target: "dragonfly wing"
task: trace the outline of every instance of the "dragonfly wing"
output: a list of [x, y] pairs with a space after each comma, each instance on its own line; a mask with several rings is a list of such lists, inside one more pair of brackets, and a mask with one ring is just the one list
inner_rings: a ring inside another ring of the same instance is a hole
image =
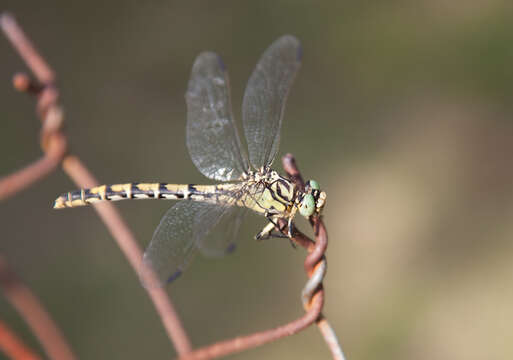
[[198, 240], [196, 244], [202, 254], [209, 257], [221, 257], [234, 251], [239, 238], [239, 231], [243, 221], [246, 216], [255, 205], [256, 201], [261, 197], [261, 193], [265, 190], [264, 184], [258, 183], [256, 184], [243, 184], [241, 188], [236, 189], [229, 194], [229, 200], [225, 201], [209, 211], [216, 214], [214, 215], [202, 216], [202, 221], [207, 218], [209, 222], [204, 227], [198, 226], [199, 231], [204, 231], [207, 229], [212, 229], [206, 234], [196, 234]]
[[227, 235], [235, 236], [239, 226], [229, 221], [234, 212], [233, 202], [219, 203], [212, 203], [188, 201], [182, 201], [171, 207], [163, 217], [154, 234], [152, 239], [143, 256], [143, 269], [149, 267], [157, 274], [158, 280], [157, 284], [148, 283], [142, 276], [144, 286], [163, 285], [174, 281], [185, 271], [197, 249], [200, 248], [205, 255], [216, 256], [228, 253], [231, 248], [232, 236], [226, 241], [227, 237], [218, 238], [211, 235], [215, 226], [221, 223], [230, 229]]
[[257, 169], [271, 165], [278, 149], [281, 124], [287, 96], [295, 76], [300, 66], [301, 56], [301, 45], [295, 37], [289, 35], [285, 35], [276, 40], [264, 53], [260, 59], [248, 82], [244, 96], [242, 109], [244, 130], [248, 145], [250, 163]]
[[187, 109], [187, 121], [186, 136], [188, 149], [193, 162], [203, 175], [216, 180], [225, 181], [238, 179], [248, 168], [247, 161], [241, 150], [240, 140], [233, 120], [230, 96], [229, 81], [224, 65], [218, 55], [212, 52], [204, 52], [197, 57], [193, 65], [186, 95]]
[[194, 236], [197, 217], [205, 213], [205, 208], [207, 204], [199, 202], [184, 201], [176, 204], [167, 211], [154, 233], [153, 237], [144, 254], [143, 259], [143, 270], [149, 267], [154, 271], [158, 278], [158, 284], [150, 283], [142, 274], [141, 278], [145, 286], [164, 285], [171, 282], [180, 276], [185, 270], [196, 251], [195, 239]]
[[247, 209], [235, 206], [231, 206], [225, 210], [223, 214], [221, 215], [217, 224], [207, 236], [198, 236], [198, 240], [197, 245], [202, 255], [209, 257], [222, 257], [234, 251], [239, 238], [239, 232], [242, 221], [247, 213]]

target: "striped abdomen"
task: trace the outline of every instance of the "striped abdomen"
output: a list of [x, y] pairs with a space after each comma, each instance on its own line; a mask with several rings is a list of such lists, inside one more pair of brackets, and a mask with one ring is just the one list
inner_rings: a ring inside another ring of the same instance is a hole
[[99, 201], [115, 201], [129, 199], [169, 199], [173, 200], [184, 199], [188, 199], [202, 201], [208, 201], [209, 197], [217, 195], [221, 193], [225, 193], [234, 184], [202, 185], [182, 185], [163, 183], [127, 183], [125, 184], [103, 185], [88, 189], [84, 189], [63, 194], [56, 199], [54, 205], [55, 209], [70, 207], [84, 206]]

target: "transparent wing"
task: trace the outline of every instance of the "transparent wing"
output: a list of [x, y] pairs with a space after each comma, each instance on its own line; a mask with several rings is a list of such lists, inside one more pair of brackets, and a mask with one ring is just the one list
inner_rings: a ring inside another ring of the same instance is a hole
[[173, 281], [183, 273], [196, 252], [197, 244], [202, 242], [212, 229], [221, 219], [225, 214], [229, 214], [229, 205], [210, 204], [202, 202], [184, 201], [176, 204], [167, 211], [156, 230], [150, 243], [143, 256], [143, 266], [151, 268], [158, 276], [158, 284], [149, 283], [143, 275], [142, 279], [144, 286], [162, 286]]
[[186, 139], [190, 155], [195, 165], [205, 176], [216, 180], [225, 181], [238, 179], [244, 171], [248, 169], [247, 160], [241, 152], [240, 140], [233, 120], [228, 77], [221, 59], [217, 54], [210, 52], [204, 52], [197, 57], [193, 66], [186, 95], [187, 109], [187, 116]]
[[143, 277], [144, 286], [164, 285], [178, 277], [183, 272], [190, 261], [195, 251], [193, 235], [194, 216], [200, 207], [201, 209], [201, 203], [186, 201], [177, 203], [167, 211], [155, 231], [152, 239], [145, 251], [143, 258], [143, 266], [148, 266], [158, 275], [159, 284], [148, 283]]
[[213, 230], [206, 236], [200, 237], [197, 246], [202, 254], [203, 255], [209, 257], [222, 257], [234, 251], [239, 240], [239, 233], [242, 222], [248, 211], [247, 209], [235, 206], [231, 206], [226, 209], [224, 214], [222, 214], [219, 221]]
[[227, 194], [229, 200], [220, 202], [216, 208], [208, 211], [218, 213], [214, 216], [203, 216], [211, 221], [217, 219], [215, 227], [208, 223], [203, 229], [212, 229], [207, 235], [199, 234], [195, 237], [199, 239], [196, 244], [202, 254], [209, 257], [221, 257], [234, 251], [240, 238], [239, 234], [240, 228], [245, 217], [255, 205], [256, 201], [264, 190], [266, 186], [262, 183], [250, 184], [252, 185], [245, 184]]
[[244, 130], [248, 145], [250, 163], [256, 168], [271, 165], [278, 149], [281, 124], [287, 96], [295, 76], [300, 66], [301, 56], [301, 45], [295, 37], [289, 35], [285, 35], [276, 40], [264, 53], [260, 59], [248, 82], [244, 96], [242, 109]]

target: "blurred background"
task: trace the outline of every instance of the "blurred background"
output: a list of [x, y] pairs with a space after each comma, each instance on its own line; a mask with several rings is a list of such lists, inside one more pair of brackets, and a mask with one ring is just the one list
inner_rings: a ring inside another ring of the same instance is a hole
[[[185, 90], [194, 57], [205, 49], [220, 53], [229, 69], [235, 116], [240, 125], [240, 107], [246, 81], [263, 50], [282, 34], [294, 34], [304, 43], [304, 61], [289, 98], [281, 135], [280, 154], [294, 152], [304, 176], [315, 178], [329, 195], [324, 215], [330, 236], [325, 314], [331, 320], [349, 359], [510, 359], [513, 355], [513, 186], [513, 103], [513, 14], [509, 0], [439, 1], [252, 1], [155, 1], [19, 2], [3, 0], [1, 10], [10, 10], [57, 72], [71, 146], [102, 182], [151, 181], [202, 183], [207, 181], [195, 168], [185, 148]], [[81, 359], [108, 359], [171, 358], [176, 355], [149, 299], [111, 237], [91, 208], [52, 211], [53, 198], [76, 187], [60, 170], [38, 184], [0, 204], [1, 234], [0, 251], [42, 300]], [[255, 242], [251, 239], [265, 222], [253, 216], [244, 227], [238, 252], [220, 261], [197, 257], [185, 275], [168, 289], [195, 346], [276, 326], [303, 314], [299, 293], [306, 279], [302, 265], [305, 252], [292, 249], [286, 241]], [[26, 68], [5, 38], [0, 40], [0, 102], [1, 106], [0, 175], [8, 174], [40, 156], [34, 100], [11, 89], [12, 74]], [[330, 355], [315, 326], [297, 335], [230, 357], [234, 359], [327, 359]], [[169, 203], [162, 200], [117, 203], [141, 244], [145, 248]], [[24, 322], [4, 298], [0, 296], [0, 316], [34, 348], [41, 349]]]

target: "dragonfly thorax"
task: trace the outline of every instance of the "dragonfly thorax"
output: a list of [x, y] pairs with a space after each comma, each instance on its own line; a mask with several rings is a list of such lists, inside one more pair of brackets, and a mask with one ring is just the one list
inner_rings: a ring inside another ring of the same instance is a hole
[[262, 169], [257, 171], [248, 171], [243, 177], [243, 187], [246, 189], [244, 197], [243, 205], [259, 213], [270, 215], [275, 215], [288, 218], [295, 204], [295, 200], [297, 196], [297, 188], [290, 180], [279, 175], [276, 171]]
[[254, 202], [253, 211], [293, 218], [297, 210], [303, 216], [307, 218], [315, 214], [320, 214], [326, 202], [326, 193], [320, 190], [319, 184], [313, 180], [309, 180], [306, 184], [304, 190], [299, 189], [292, 181], [279, 175], [276, 171], [264, 168], [257, 171], [250, 171], [245, 174], [244, 180], [250, 187], [259, 188], [260, 190], [253, 198]]

